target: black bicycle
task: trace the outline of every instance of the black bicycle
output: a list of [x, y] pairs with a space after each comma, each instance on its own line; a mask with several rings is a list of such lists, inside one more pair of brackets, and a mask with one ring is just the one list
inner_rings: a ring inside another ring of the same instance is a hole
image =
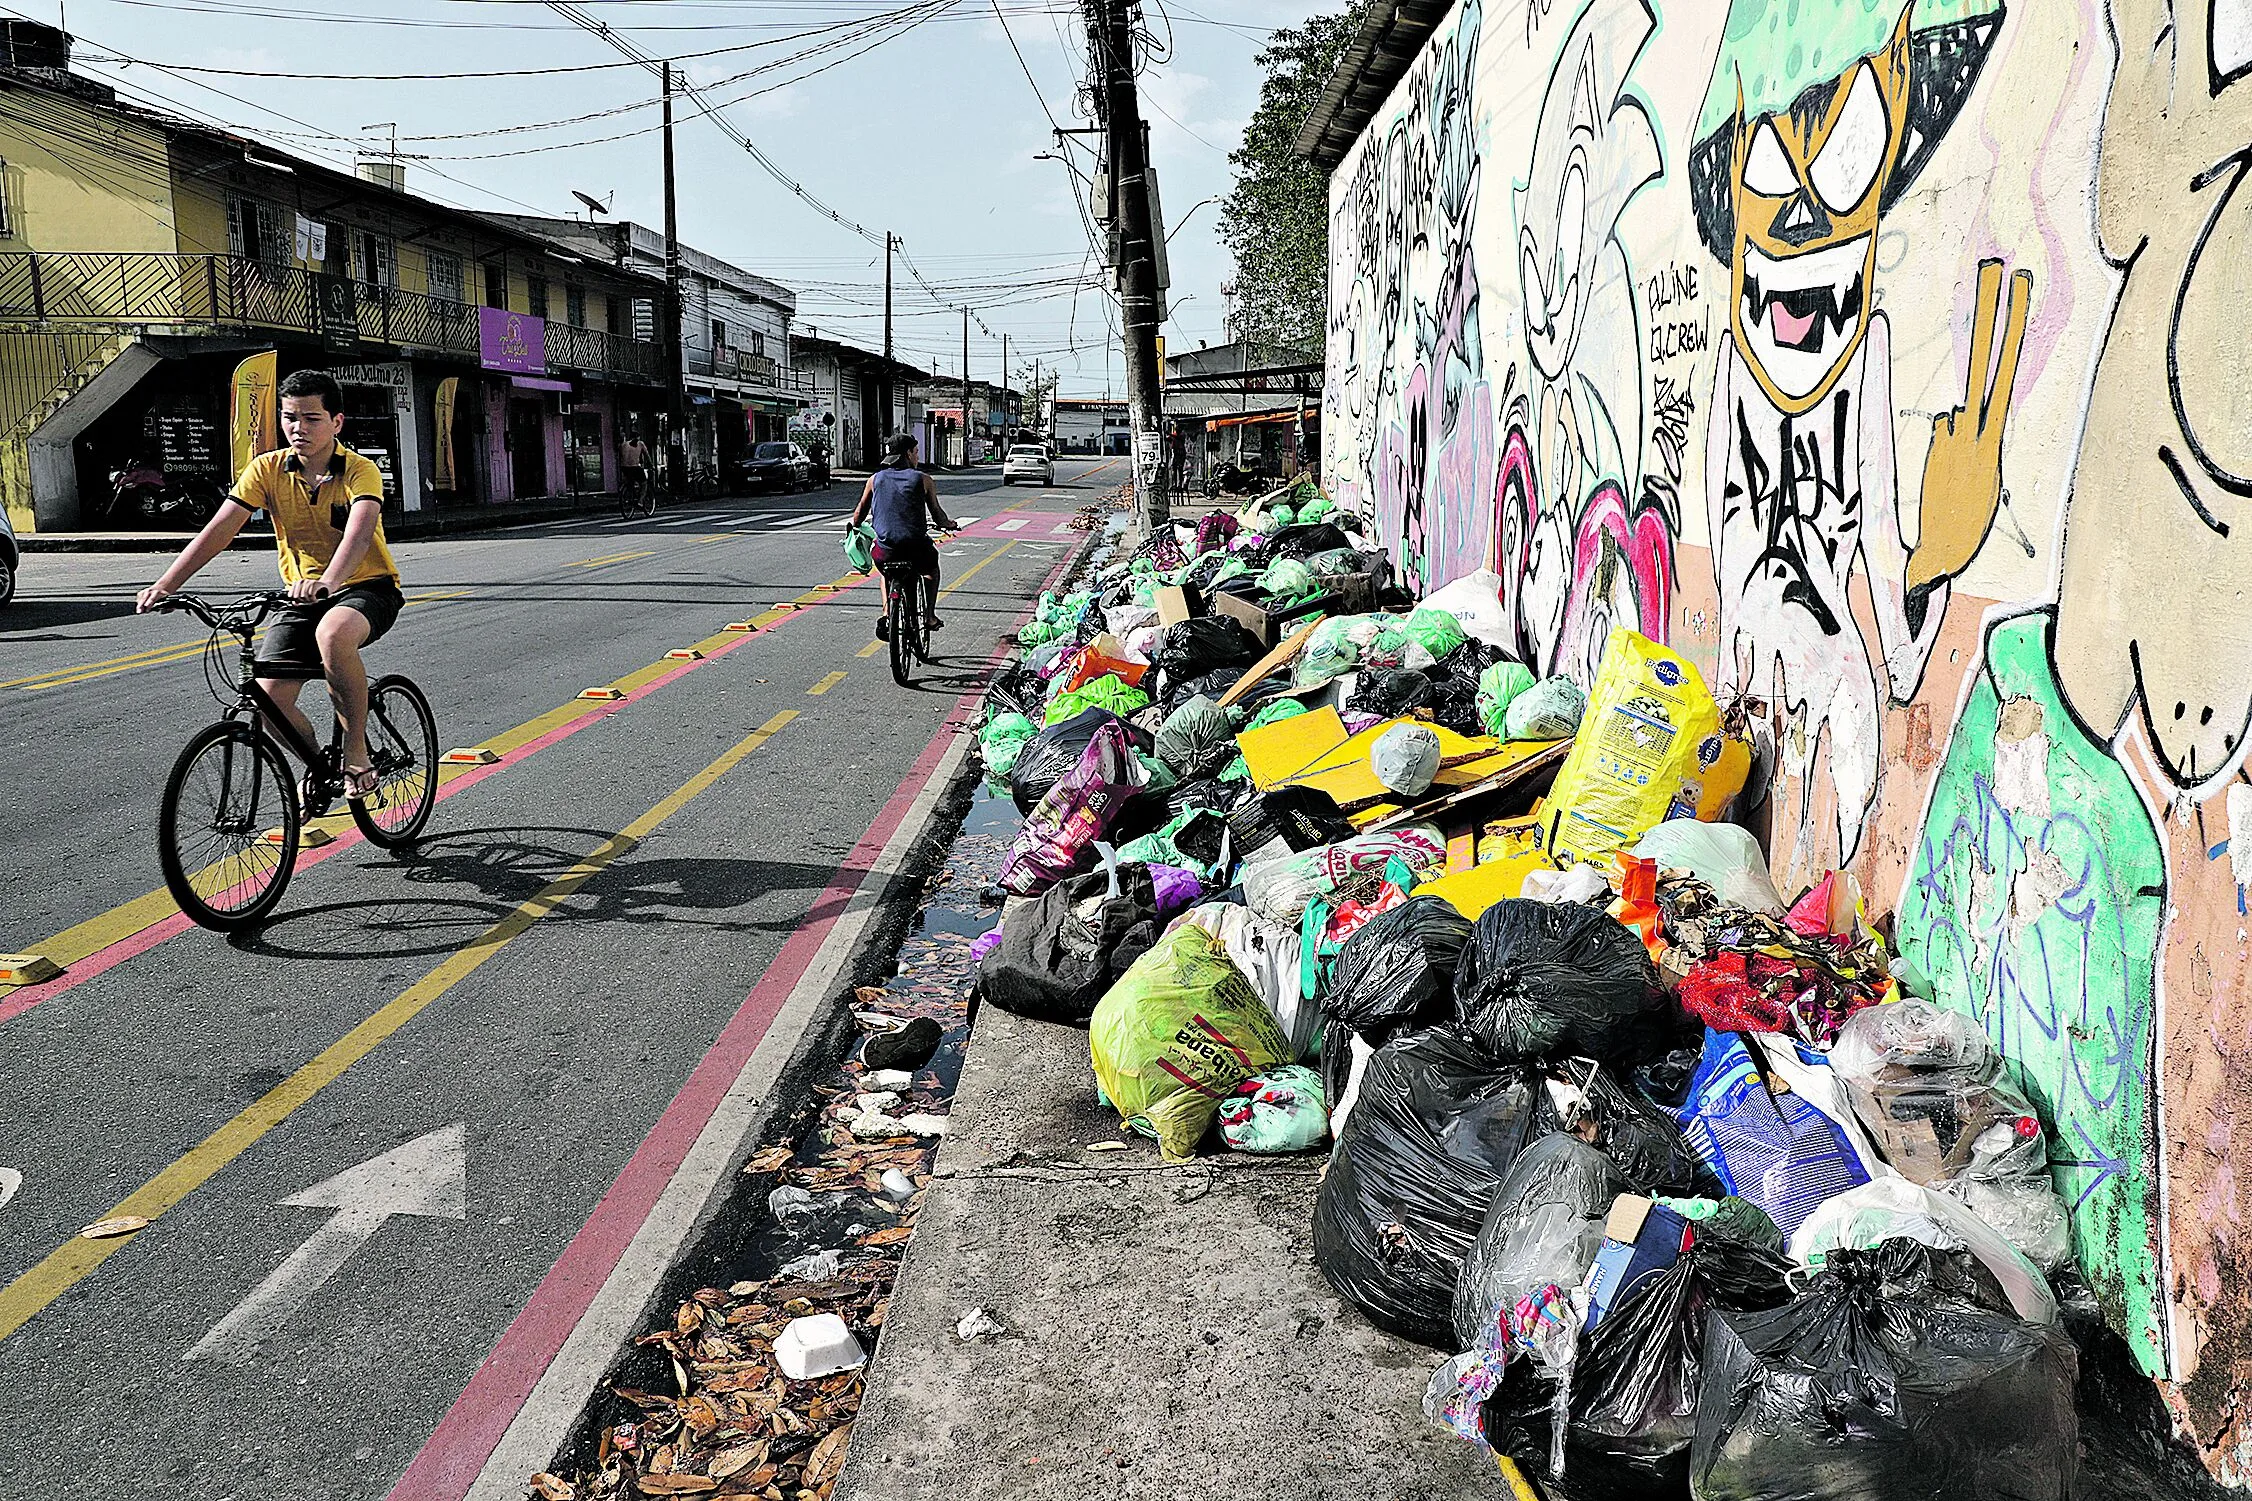
[[935, 590], [913, 562], [879, 564], [885, 595], [885, 637], [888, 643], [892, 676], [901, 687], [912, 684], [912, 662], [930, 660], [926, 611], [935, 612]]
[[653, 515], [656, 508], [656, 481], [651, 468], [645, 465], [634, 480], [620, 491], [620, 516], [624, 520], [644, 519]]
[[[387, 849], [407, 849], [419, 838], [437, 800], [438, 754], [434, 716], [423, 692], [406, 677], [394, 673], [370, 681], [366, 732], [376, 785], [363, 797], [346, 797], [340, 719], [327, 747], [316, 744], [289, 722], [257, 681], [253, 645], [268, 617], [296, 604], [287, 594], [275, 590], [217, 603], [186, 592], [168, 597], [157, 608], [187, 610], [213, 631], [205, 656], [206, 677], [224, 710], [222, 717], [193, 736], [178, 757], [163, 791], [158, 828], [159, 856], [167, 886], [185, 914], [204, 927], [222, 931], [240, 930], [262, 921], [280, 901], [295, 867], [302, 827], [345, 797], [355, 824], [370, 841]], [[236, 637], [239, 656], [230, 684], [223, 683], [227, 635]], [[282, 750], [285, 745], [309, 768], [301, 792]]]

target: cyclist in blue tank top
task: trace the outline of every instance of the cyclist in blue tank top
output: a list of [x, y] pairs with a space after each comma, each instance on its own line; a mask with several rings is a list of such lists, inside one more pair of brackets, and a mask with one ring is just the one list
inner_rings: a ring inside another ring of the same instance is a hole
[[[937, 549], [931, 535], [932, 523], [944, 532], [957, 527], [942, 509], [931, 479], [916, 467], [917, 440], [912, 435], [900, 434], [886, 442], [887, 462], [869, 478], [850, 520], [855, 527], [873, 517], [876, 564], [897, 563], [912, 564], [925, 582], [925, 614], [929, 629], [936, 630], [943, 624], [935, 611], [941, 572]], [[887, 626], [879, 611], [879, 636]]]

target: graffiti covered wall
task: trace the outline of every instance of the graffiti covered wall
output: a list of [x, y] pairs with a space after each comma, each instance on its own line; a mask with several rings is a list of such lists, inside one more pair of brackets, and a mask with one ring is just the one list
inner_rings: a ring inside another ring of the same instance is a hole
[[1401, 572], [1423, 589], [1490, 568], [1525, 662], [1587, 681], [1611, 625], [1627, 623], [1697, 659], [1717, 691], [1758, 705], [1764, 764], [1749, 812], [1787, 889], [1844, 866], [1896, 916], [1899, 946], [1998, 1041], [2053, 1122], [2078, 1252], [2110, 1316], [2227, 1477], [2252, 1480], [2252, 1281], [2252, 1140], [2228, 1129], [2252, 1097], [2252, 1005], [2245, 884], [2252, 879], [2252, 363], [2235, 317], [2252, 264], [2252, 0], [1461, 0], [1334, 172], [1324, 469], [1333, 494], [1375, 517]]

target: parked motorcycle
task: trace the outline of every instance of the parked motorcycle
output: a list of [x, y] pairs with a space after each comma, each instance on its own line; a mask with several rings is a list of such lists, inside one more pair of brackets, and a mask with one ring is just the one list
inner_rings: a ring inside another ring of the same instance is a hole
[[216, 483], [201, 475], [172, 476], [160, 467], [137, 461], [113, 473], [108, 515], [113, 522], [136, 520], [146, 524], [199, 528], [211, 519], [225, 499]]
[[1260, 489], [1260, 477], [1256, 470], [1223, 460], [1208, 471], [1205, 481], [1205, 494], [1209, 499], [1221, 495], [1249, 495]]

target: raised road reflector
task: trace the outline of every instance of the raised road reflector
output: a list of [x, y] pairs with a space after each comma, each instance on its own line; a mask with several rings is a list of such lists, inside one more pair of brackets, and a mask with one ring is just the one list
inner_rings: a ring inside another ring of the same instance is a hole
[[496, 763], [500, 758], [497, 753], [485, 746], [450, 749], [440, 759], [442, 764], [473, 765], [484, 765]]
[[[299, 849], [314, 849], [333, 842], [335, 837], [333, 832], [316, 824], [301, 826], [298, 843]], [[283, 830], [277, 828], [266, 830], [262, 837], [262, 843], [278, 846], [283, 842]]]
[[62, 969], [45, 955], [34, 953], [0, 954], [0, 983], [22, 986], [40, 983], [54, 978], [62, 973]]
[[722, 628], [727, 632], [748, 632], [756, 629], [755, 623], [749, 621], [730, 622]]
[[673, 649], [666, 653], [666, 659], [692, 661], [704, 659], [705, 654], [701, 651], [694, 648]]
[[623, 692], [613, 687], [605, 686], [584, 690], [576, 696], [581, 700], [612, 701], [620, 700], [625, 696]]

